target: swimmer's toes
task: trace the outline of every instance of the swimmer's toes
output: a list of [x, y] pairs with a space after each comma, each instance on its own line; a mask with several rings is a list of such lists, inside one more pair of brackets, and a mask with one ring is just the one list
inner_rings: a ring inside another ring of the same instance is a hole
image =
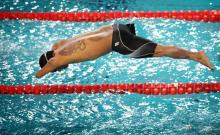
[[212, 64], [209, 60], [207, 56], [204, 52], [205, 51], [200, 51], [199, 53], [201, 58], [200, 63], [206, 66], [212, 70], [214, 70], [214, 66]]

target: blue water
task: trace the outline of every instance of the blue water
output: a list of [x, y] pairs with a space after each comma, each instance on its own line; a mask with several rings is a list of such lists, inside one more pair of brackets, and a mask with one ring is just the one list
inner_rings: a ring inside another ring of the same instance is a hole
[[43, 12], [52, 11], [64, 11], [68, 12], [79, 11], [129, 11], [163, 11], [168, 10], [166, 11], [179, 10], [217, 10], [220, 8], [220, 4], [219, 0], [199, 0], [201, 1], [195, 0], [180, 1], [176, 0], [158, 0], [154, 1], [150, 0], [117, 0], [119, 1], [113, 0], [88, 0], [90, 1], [82, 0], [58, 0], [44, 1], [38, 0], [40, 1], [30, 0], [4, 0], [4, 2], [0, 2], [0, 11], [35, 11], [33, 12], [39, 11]]
[[[220, 82], [220, 23], [191, 22], [187, 21], [156, 19], [138, 19], [132, 20], [124, 19], [105, 22], [90, 23], [62, 22], [34, 21], [0, 20], [0, 54], [1, 59], [0, 64], [0, 76], [1, 84], [13, 85], [18, 84], [84, 84], [111, 83], [174, 82]], [[189, 135], [200, 134], [220, 134], [220, 93], [166, 96], [149, 96], [134, 94], [116, 95], [108, 94], [80, 94], [42, 95], [38, 96], [30, 95], [0, 95], [0, 134], [107, 134], [185, 134]], [[203, 50], [205, 51], [216, 68], [214, 72], [195, 62], [186, 60], [176, 60], [169, 58], [132, 59], [114, 52], [108, 54], [96, 60], [70, 65], [67, 69], [57, 73], [49, 74], [41, 79], [37, 79], [33, 76], [39, 68], [38, 59], [41, 54], [51, 48], [52, 44], [61, 39], [71, 37], [84, 32], [93, 30], [103, 25], [107, 25], [115, 23], [127, 23], [130, 22], [135, 23], [138, 35], [145, 37], [161, 44], [167, 45], [171, 44], [186, 49], [194, 51]], [[193, 0], [185, 2], [181, 2], [173, 0], [169, 1], [146, 2], [142, 1], [101, 1], [99, 0], [87, 2], [81, 0], [75, 1], [53, 1], [44, 3], [40, 1], [11, 1], [7, 0], [0, 3], [0, 11], [82, 11], [122, 11], [161, 10], [216, 9], [220, 9], [218, 0], [196, 2]]]

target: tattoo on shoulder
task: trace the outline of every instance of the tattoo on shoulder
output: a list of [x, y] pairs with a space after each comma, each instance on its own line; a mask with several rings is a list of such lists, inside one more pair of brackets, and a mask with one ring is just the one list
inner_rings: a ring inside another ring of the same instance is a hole
[[86, 48], [86, 44], [82, 41], [77, 42], [76, 44], [72, 44], [63, 48], [59, 53], [61, 55], [69, 55], [78, 51], [84, 51]]

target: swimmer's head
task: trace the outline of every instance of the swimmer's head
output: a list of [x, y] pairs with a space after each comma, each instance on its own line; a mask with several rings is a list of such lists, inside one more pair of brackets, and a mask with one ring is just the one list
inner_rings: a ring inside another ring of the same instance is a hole
[[[39, 64], [42, 69], [46, 64], [47, 64], [49, 60], [55, 56], [54, 53], [54, 51], [47, 51], [47, 52], [42, 54], [39, 60]], [[68, 67], [68, 65], [63, 65], [65, 66], [62, 66], [52, 71], [53, 72], [59, 71], [63, 69]]]
[[54, 57], [54, 52], [52, 51], [47, 51], [47, 52], [42, 54], [39, 60], [40, 67], [43, 68], [52, 57]]

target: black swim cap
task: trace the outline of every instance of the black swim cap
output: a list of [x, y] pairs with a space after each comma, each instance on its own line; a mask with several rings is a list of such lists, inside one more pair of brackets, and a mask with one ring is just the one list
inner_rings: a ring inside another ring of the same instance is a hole
[[39, 63], [41, 68], [44, 67], [51, 58], [54, 57], [54, 51], [47, 51], [46, 53], [42, 54], [39, 60]]

